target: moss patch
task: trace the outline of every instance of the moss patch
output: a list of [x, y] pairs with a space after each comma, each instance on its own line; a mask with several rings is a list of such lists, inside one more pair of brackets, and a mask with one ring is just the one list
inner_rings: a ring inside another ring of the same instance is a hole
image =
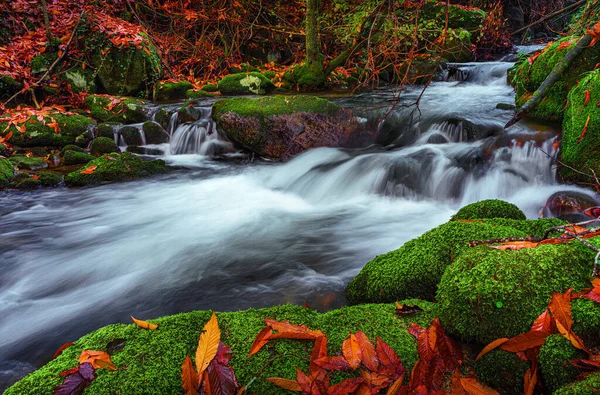
[[21, 155], [10, 157], [9, 160], [16, 168], [30, 170], [35, 170], [42, 169], [48, 167], [48, 164], [41, 158], [33, 157], [29, 157]]
[[[400, 318], [394, 314], [394, 305], [368, 305], [348, 307], [322, 314], [299, 306], [285, 305], [271, 308], [227, 313], [217, 313], [223, 342], [233, 349], [232, 365], [240, 385], [248, 384], [261, 369], [266, 368], [248, 389], [253, 393], [264, 394], [283, 394], [287, 393], [263, 379], [271, 377], [295, 378], [296, 367], [306, 371], [313, 341], [281, 340], [272, 341], [257, 354], [248, 359], [247, 355], [254, 339], [264, 325], [264, 319], [288, 320], [295, 324], [304, 324], [310, 328], [322, 330], [329, 337], [328, 348], [330, 356], [340, 352], [342, 342], [348, 334], [362, 329], [373, 342], [378, 335], [397, 352], [405, 367], [410, 370], [418, 358], [415, 339], [406, 331], [411, 321], [426, 327], [434, 317], [432, 313], [420, 313], [407, 318]], [[159, 324], [159, 329], [155, 331], [143, 330], [134, 325], [111, 325], [83, 337], [56, 359], [23, 379], [7, 390], [6, 395], [23, 394], [47, 394], [64, 379], [59, 376], [60, 372], [77, 365], [77, 358], [83, 349], [104, 350], [111, 341], [123, 338], [125, 346], [121, 351], [113, 353], [111, 358], [115, 365], [127, 367], [116, 371], [99, 370], [97, 376], [86, 393], [168, 394], [181, 393], [181, 364], [186, 354], [193, 357], [201, 329], [211, 316], [210, 311], [196, 311], [162, 318], [152, 321]], [[418, 303], [427, 311], [435, 307], [428, 303], [412, 301]], [[283, 355], [268, 366], [267, 362], [275, 355]]]
[[461, 208], [453, 218], [455, 220], [473, 220], [491, 218], [502, 218], [518, 220], [525, 220], [526, 218], [525, 214], [514, 204], [499, 200], [491, 199], [470, 204]]
[[74, 150], [67, 150], [64, 155], [64, 164], [66, 165], [85, 164], [95, 159], [95, 157], [86, 153], [82, 152], [72, 151]]
[[555, 391], [553, 395], [596, 395], [600, 390], [600, 373], [596, 373], [588, 376], [581, 381], [574, 383], [570, 384]]
[[193, 85], [187, 81], [180, 81], [175, 83], [173, 82], [158, 82], [154, 85], [153, 98], [154, 101], [167, 101], [171, 100], [182, 99], [186, 97], [186, 92], [192, 89]]
[[213, 106], [213, 119], [218, 122], [219, 116], [228, 112], [232, 112], [242, 116], [259, 118], [262, 121], [266, 117], [274, 115], [289, 114], [297, 112], [323, 113], [333, 115], [339, 112], [341, 108], [325, 99], [314, 96], [304, 95], [298, 96], [273, 96], [255, 99], [247, 98], [234, 98], [219, 100]]
[[118, 152], [120, 150], [114, 142], [114, 140], [106, 137], [98, 137], [91, 142], [90, 149], [91, 154], [97, 156], [114, 152]]
[[251, 94], [256, 94], [260, 95], [272, 92], [275, 88], [274, 84], [267, 78], [258, 72], [252, 72], [248, 73], [241, 73], [229, 75], [220, 80], [218, 84], [219, 91], [223, 94], [228, 95]]
[[0, 187], [4, 187], [9, 184], [12, 180], [14, 176], [14, 172], [15, 170], [13, 165], [10, 161], [6, 159], [0, 158]]
[[96, 168], [92, 174], [81, 174], [81, 171], [72, 172], [66, 176], [65, 183], [70, 186], [85, 186], [98, 184], [106, 182], [118, 182], [136, 179], [166, 172], [168, 168], [163, 160], [144, 161], [140, 158], [130, 153], [124, 153], [111, 153], [109, 158], [105, 156], [100, 157], [88, 163], [84, 168], [88, 169], [96, 165]]
[[542, 380], [545, 389], [551, 393], [563, 386], [573, 381], [579, 375], [580, 370], [569, 363], [573, 360], [580, 358], [585, 358], [585, 353], [577, 349], [562, 335], [557, 334], [548, 337], [545, 343], [541, 348], [539, 356], [539, 360]]
[[[62, 147], [69, 144], [73, 144], [77, 141], [79, 136], [91, 136], [91, 130], [95, 124], [94, 121], [84, 116], [75, 114], [68, 115], [55, 113], [44, 118], [44, 122], [40, 122], [36, 117], [31, 117], [24, 125], [26, 130], [23, 134], [12, 125], [7, 129], [7, 123], [0, 122], [0, 135], [4, 135], [11, 132], [14, 134], [11, 140], [12, 144], [24, 147], [47, 146]], [[59, 134], [52, 128], [46, 125], [56, 120], [59, 127]]]
[[[91, 116], [96, 119], [103, 122], [116, 122], [126, 124], [137, 123], [144, 122], [147, 118], [143, 105], [146, 103], [142, 100], [131, 98], [115, 98], [108, 96], [94, 95], [90, 95], [85, 98], [85, 105], [90, 111]], [[112, 105], [113, 100], [119, 100], [118, 104]]]
[[195, 99], [209, 97], [214, 97], [214, 94], [213, 94], [201, 89], [202, 90], [189, 90], [185, 93], [185, 97], [191, 99]]
[[475, 363], [475, 372], [478, 379], [483, 383], [493, 388], [503, 394], [519, 395], [523, 393], [524, 375], [529, 367], [529, 363], [522, 361], [515, 353], [511, 353], [501, 350], [495, 350], [483, 356], [483, 357]]

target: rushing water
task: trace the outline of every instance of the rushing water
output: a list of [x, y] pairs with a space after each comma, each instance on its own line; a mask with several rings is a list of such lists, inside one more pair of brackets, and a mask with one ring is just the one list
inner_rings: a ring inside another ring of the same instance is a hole
[[[460, 205], [486, 198], [501, 198], [516, 203], [533, 219], [552, 192], [576, 189], [556, 184], [552, 161], [544, 152], [555, 156], [556, 130], [544, 124], [520, 124], [506, 133], [501, 128], [513, 113], [496, 109], [497, 102], [512, 103], [514, 94], [505, 81], [509, 63], [459, 64], [446, 82], [433, 83], [421, 100], [418, 108], [404, 106], [416, 101], [421, 91], [416, 88], [403, 91], [399, 105], [385, 118], [397, 94], [389, 89], [336, 100], [339, 104], [352, 109], [369, 125], [380, 129], [380, 145], [351, 150], [327, 148], [313, 149], [284, 164], [251, 161], [233, 152], [233, 146], [214, 129], [207, 110], [200, 122], [178, 125], [174, 116], [168, 128], [172, 144], [159, 146], [168, 162], [188, 168], [160, 178], [86, 189], [60, 189], [32, 192], [4, 192], [0, 196], [0, 389], [45, 361], [59, 345], [109, 323], [130, 322], [129, 314], [144, 319], [196, 309], [231, 310], [285, 303], [307, 303], [319, 310], [344, 305], [343, 287], [371, 258], [401, 246], [404, 242], [448, 220]], [[211, 154], [229, 154], [229, 159], [212, 160]]]

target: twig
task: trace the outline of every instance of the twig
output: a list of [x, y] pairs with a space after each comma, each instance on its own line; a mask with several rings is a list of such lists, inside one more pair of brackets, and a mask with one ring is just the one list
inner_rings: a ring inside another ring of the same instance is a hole
[[544, 17], [539, 20], [532, 23], [513, 32], [512, 34], [515, 35], [524, 31], [545, 21], [551, 19], [556, 16], [560, 15], [574, 8], [576, 8], [586, 3], [586, 0], [581, 0], [564, 8], [555, 12]]

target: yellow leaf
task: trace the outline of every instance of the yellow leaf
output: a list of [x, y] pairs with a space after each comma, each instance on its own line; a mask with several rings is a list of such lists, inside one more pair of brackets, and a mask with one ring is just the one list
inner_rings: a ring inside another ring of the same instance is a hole
[[144, 329], [155, 330], [159, 327], [158, 326], [157, 324], [153, 324], [148, 322], [136, 319], [132, 316], [131, 317], [132, 319], [135, 324]]
[[103, 351], [85, 350], [80, 355], [78, 360], [79, 364], [90, 363], [93, 367], [95, 369], [105, 368], [109, 370], [116, 370], [115, 366], [112, 362], [109, 355]]
[[220, 330], [216, 316], [213, 311], [211, 318], [204, 327], [199, 339], [199, 343], [196, 352], [196, 359], [195, 357], [196, 367], [200, 376], [203, 373], [214, 358], [217, 352], [220, 341]]

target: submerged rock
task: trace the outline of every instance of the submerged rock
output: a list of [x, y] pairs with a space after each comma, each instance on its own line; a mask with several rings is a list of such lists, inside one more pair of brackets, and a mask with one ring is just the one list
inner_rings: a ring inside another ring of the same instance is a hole
[[563, 191], [555, 193], [549, 197], [543, 209], [544, 216], [549, 217], [561, 217], [566, 215], [581, 214], [589, 207], [597, 206], [598, 202], [592, 197], [583, 193], [572, 191]]
[[220, 100], [213, 105], [213, 118], [219, 127], [229, 138], [243, 147], [263, 157], [278, 160], [287, 159], [308, 149], [325, 146], [330, 147], [348, 146], [360, 135], [361, 125], [351, 113], [324, 99], [312, 96], [273, 96], [257, 99], [239, 98]]

